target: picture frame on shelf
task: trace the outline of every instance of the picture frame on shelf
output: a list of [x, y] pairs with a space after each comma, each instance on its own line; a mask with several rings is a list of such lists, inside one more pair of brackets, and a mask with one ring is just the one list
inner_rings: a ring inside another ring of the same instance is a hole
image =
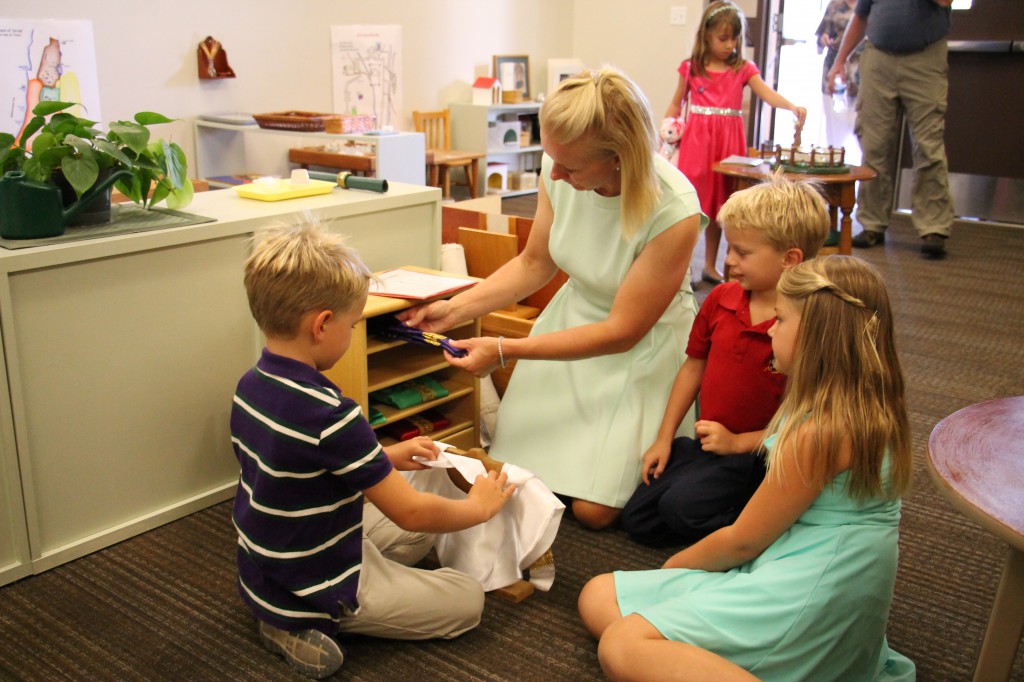
[[498, 79], [504, 93], [517, 91], [521, 93], [523, 100], [529, 100], [531, 96], [529, 55], [494, 55], [493, 60], [493, 76]]
[[581, 59], [575, 58], [553, 58], [547, 60], [548, 74], [548, 94], [552, 93], [562, 81], [579, 73], [586, 69], [586, 65]]

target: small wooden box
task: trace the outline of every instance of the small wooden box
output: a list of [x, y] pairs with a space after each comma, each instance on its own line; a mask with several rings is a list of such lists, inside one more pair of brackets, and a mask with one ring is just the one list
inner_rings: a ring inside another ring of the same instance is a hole
[[375, 129], [375, 115], [363, 114], [361, 115], [333, 115], [325, 119], [325, 131], [329, 133], [338, 134], [348, 134], [366, 132]]
[[524, 99], [522, 90], [504, 90], [502, 93], [502, 102], [507, 104], [512, 103], [510, 104], [522, 103]]

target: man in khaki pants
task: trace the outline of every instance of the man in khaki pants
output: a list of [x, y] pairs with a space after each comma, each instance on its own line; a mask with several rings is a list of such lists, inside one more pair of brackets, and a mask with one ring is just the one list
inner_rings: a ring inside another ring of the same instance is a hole
[[945, 243], [950, 234], [954, 217], [944, 142], [944, 128], [947, 103], [947, 37], [950, 27], [950, 0], [859, 0], [827, 80], [830, 91], [837, 76], [845, 81], [845, 63], [852, 50], [866, 36], [867, 40], [860, 62], [860, 83], [855, 130], [862, 148], [865, 164], [878, 174], [877, 181], [861, 184], [858, 195], [857, 221], [865, 228], [852, 242], [854, 247], [867, 248], [883, 243], [891, 212], [897, 158], [900, 142], [900, 129], [893, 123], [902, 112], [910, 126], [914, 164], [911, 205], [913, 226], [922, 239], [921, 250], [926, 257], [941, 258], [946, 253]]

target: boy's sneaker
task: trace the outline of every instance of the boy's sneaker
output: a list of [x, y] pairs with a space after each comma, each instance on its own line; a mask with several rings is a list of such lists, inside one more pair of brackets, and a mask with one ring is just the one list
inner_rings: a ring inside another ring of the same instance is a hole
[[946, 246], [945, 248], [946, 237], [936, 233], [931, 233], [923, 236], [922, 239], [921, 250], [923, 255], [933, 258], [942, 258], [946, 253]]
[[852, 238], [852, 246], [856, 248], [869, 248], [879, 244], [884, 244], [885, 236], [883, 232], [879, 232], [864, 230], [860, 233]]
[[319, 631], [311, 629], [293, 633], [273, 627], [260, 620], [259, 632], [262, 642], [269, 651], [282, 655], [287, 663], [295, 670], [306, 676], [318, 679], [329, 677], [339, 670], [344, 660], [344, 655], [338, 643], [330, 637]]

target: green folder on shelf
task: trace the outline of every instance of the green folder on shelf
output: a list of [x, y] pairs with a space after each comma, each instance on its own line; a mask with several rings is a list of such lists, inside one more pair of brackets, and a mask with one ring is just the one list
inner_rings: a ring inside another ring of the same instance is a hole
[[400, 409], [404, 409], [447, 396], [448, 392], [441, 383], [429, 376], [424, 376], [416, 379], [404, 382], [370, 393], [369, 397], [371, 401], [385, 404]]

